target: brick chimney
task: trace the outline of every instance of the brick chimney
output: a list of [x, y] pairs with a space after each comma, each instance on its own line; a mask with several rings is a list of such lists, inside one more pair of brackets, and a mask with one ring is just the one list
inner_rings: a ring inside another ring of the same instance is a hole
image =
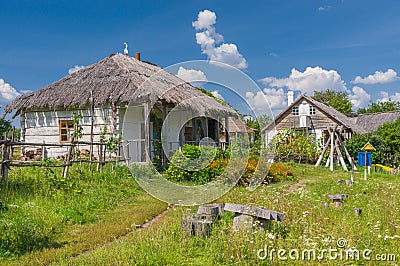
[[135, 54], [135, 59], [139, 60], [140, 62], [140, 54], [141, 53], [137, 52]]

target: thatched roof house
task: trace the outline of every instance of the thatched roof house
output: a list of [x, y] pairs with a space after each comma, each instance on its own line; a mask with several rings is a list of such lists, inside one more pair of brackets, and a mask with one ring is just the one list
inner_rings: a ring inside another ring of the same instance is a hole
[[[53, 110], [64, 109], [79, 108], [90, 105], [91, 93], [92, 91], [95, 106], [100, 106], [106, 104], [126, 104], [133, 102], [142, 101], [143, 98], [149, 97], [153, 100], [161, 100], [167, 103], [177, 104], [182, 103], [184, 107], [194, 110], [200, 115], [218, 114], [221, 116], [236, 116], [237, 114], [232, 108], [221, 104], [210, 97], [202, 93], [193, 86], [174, 75], [153, 64], [135, 59], [126, 55], [118, 54], [114, 54], [92, 65], [88, 66], [61, 79], [39, 90], [32, 93], [20, 96], [6, 106], [5, 110], [6, 114], [15, 110], [14, 116], [27, 111], [47, 109]], [[202, 97], [202, 102], [189, 99]]]
[[[120, 54], [114, 54], [94, 64], [68, 75], [57, 81], [35, 92], [21, 96], [12, 101], [5, 109], [5, 114], [14, 112], [13, 117], [21, 115], [21, 136], [23, 141], [30, 142], [62, 143], [70, 141], [76, 126], [71, 123], [77, 112], [83, 116], [79, 123], [83, 128], [84, 133], [83, 140], [89, 141], [89, 134], [97, 141], [103, 128], [107, 127], [107, 134], [114, 135], [122, 133], [125, 141], [130, 145], [128, 153], [139, 161], [148, 160], [144, 155], [146, 150], [153, 150], [152, 140], [160, 139], [163, 121], [168, 117], [168, 123], [170, 127], [164, 135], [165, 139], [170, 142], [171, 151], [176, 149], [185, 141], [193, 140], [197, 141], [200, 137], [211, 136], [218, 138], [216, 128], [220, 129], [220, 124], [215, 120], [222, 118], [228, 121], [228, 117], [237, 116], [237, 112], [227, 105], [221, 104], [178, 77], [151, 63], [140, 61], [140, 57], [135, 58]], [[66, 151], [49, 151], [51, 158]], [[215, 119], [206, 119], [210, 117]]]

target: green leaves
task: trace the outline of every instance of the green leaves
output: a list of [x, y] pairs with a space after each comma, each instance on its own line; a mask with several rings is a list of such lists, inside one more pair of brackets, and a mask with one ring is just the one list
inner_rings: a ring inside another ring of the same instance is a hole
[[307, 136], [303, 132], [289, 129], [285, 129], [280, 131], [277, 135], [273, 137], [269, 147], [275, 154], [278, 161], [289, 161], [293, 160], [299, 162], [312, 163], [316, 161], [319, 155], [321, 150], [318, 145], [319, 141], [315, 139], [315, 135], [311, 134]]
[[326, 91], [314, 91], [314, 95], [315, 96], [311, 97], [318, 101], [323, 102], [328, 104], [334, 108], [338, 111], [344, 114], [348, 114], [352, 113], [352, 105], [345, 92], [327, 89]]

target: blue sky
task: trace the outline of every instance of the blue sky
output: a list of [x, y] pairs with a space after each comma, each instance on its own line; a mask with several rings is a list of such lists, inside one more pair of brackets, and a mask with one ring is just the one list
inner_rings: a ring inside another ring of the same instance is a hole
[[[247, 76], [256, 82], [261, 90], [257, 92], [243, 85], [241, 89], [242, 98], [249, 102], [258, 113], [270, 112], [262, 98], [266, 97], [275, 115], [286, 106], [286, 92], [290, 89], [295, 90], [297, 95], [305, 92], [310, 96], [314, 90], [334, 89], [348, 92], [355, 108], [365, 106], [370, 101], [400, 100], [400, 66], [400, 0], [375, 1], [343, 0], [261, 1], [192, 1], [188, 0], [176, 1], [38, 1], [0, 1], [0, 30], [2, 37], [0, 43], [0, 104], [5, 105], [16, 95], [39, 89], [67, 75], [69, 70], [75, 66], [88, 66], [116, 52], [123, 52], [123, 42], [129, 43], [130, 56], [140, 51], [142, 59], [164, 67], [191, 60], [216, 60], [236, 66]], [[199, 76], [211, 81], [206, 72], [193, 66], [182, 70], [181, 77]], [[210, 85], [209, 89], [217, 90], [229, 103], [229, 93]]]

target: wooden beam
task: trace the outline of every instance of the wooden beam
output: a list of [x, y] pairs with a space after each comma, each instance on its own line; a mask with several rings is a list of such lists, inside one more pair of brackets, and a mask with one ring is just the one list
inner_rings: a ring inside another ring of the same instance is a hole
[[150, 125], [149, 121], [150, 117], [149, 102], [145, 102], [143, 105], [144, 109], [144, 126], [145, 140], [145, 144], [144, 142], [146, 156], [145, 159], [147, 163], [150, 159], [150, 146], [149, 125]]
[[331, 134], [329, 134], [329, 136], [320, 155], [315, 165], [316, 166], [318, 166], [321, 162], [326, 151], [329, 146], [331, 137]]

